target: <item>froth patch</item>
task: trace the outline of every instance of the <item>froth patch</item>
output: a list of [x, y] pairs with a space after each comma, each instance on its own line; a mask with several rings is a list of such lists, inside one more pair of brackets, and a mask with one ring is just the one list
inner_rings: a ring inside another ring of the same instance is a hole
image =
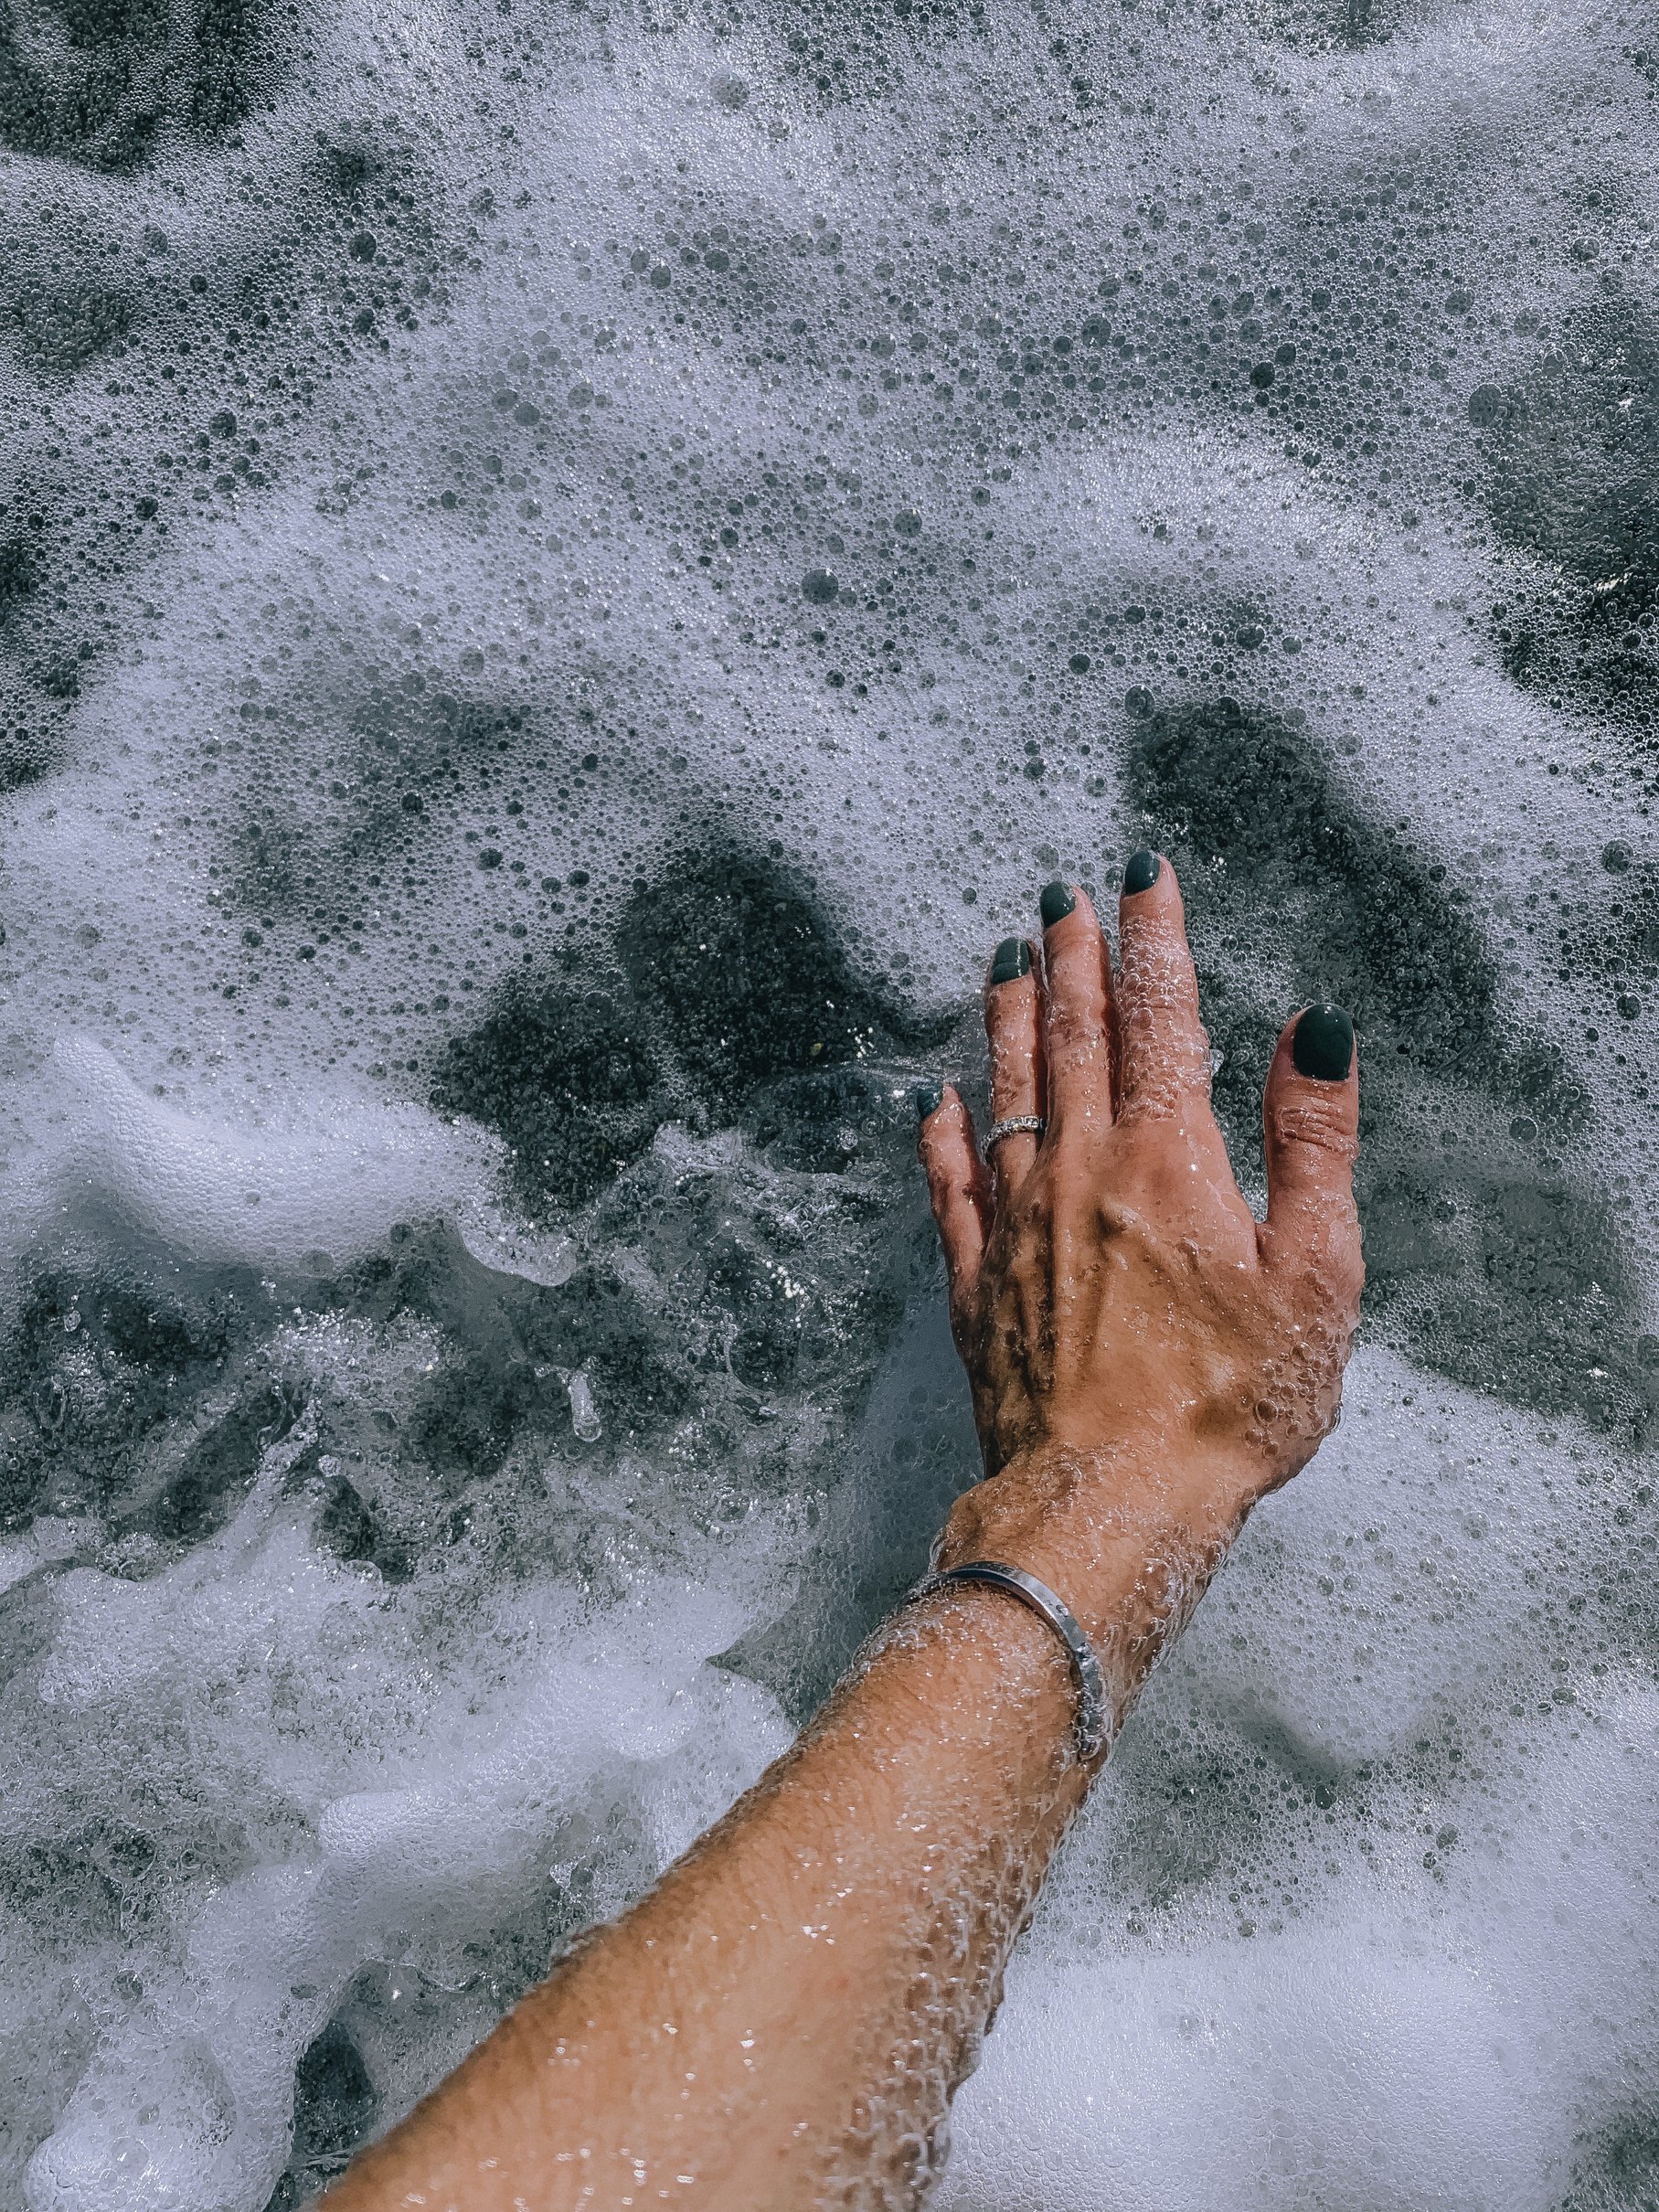
[[[496, 1637], [508, 1631], [512, 1676], [486, 1711], [472, 1715], [470, 1751], [444, 1756], [445, 1717], [440, 1707], [427, 1742], [392, 1725], [360, 1747], [358, 1767], [387, 1777], [382, 1786], [345, 1791], [309, 1807], [310, 1845], [286, 1862], [254, 1867], [205, 1900], [148, 1975], [141, 2003], [107, 2025], [96, 2055], [55, 2131], [30, 2161], [24, 2196], [29, 2212], [104, 2212], [114, 2202], [147, 2212], [229, 2212], [271, 2192], [289, 2152], [295, 2065], [364, 1962], [391, 1958], [450, 1988], [468, 1982], [474, 1949], [538, 1881], [566, 1879], [609, 1825], [635, 1833], [654, 1870], [673, 1858], [787, 1742], [789, 1731], [767, 1693], [706, 1663], [750, 1616], [719, 1590], [644, 1585], [614, 1613], [590, 1618], [570, 1590], [558, 1609], [499, 1622], [470, 1654], [473, 1664], [501, 1665]], [[59, 1696], [71, 1672], [82, 1697], [135, 1687], [133, 1665], [105, 1665], [95, 1684], [70, 1654], [109, 1635], [131, 1646], [140, 1629], [117, 1584], [89, 1576], [70, 1582], [103, 1585], [103, 1616], [94, 1622], [90, 1587], [67, 1591], [50, 1694]], [[203, 1611], [218, 1616], [219, 1647], [249, 1599], [177, 1569], [146, 1609], [149, 1622], [184, 1621], [155, 1655], [211, 1671]], [[280, 1526], [247, 1564], [267, 1603], [292, 1590], [296, 1561]], [[271, 1654], [286, 1631], [273, 1615]]]
[[485, 1188], [489, 1144], [471, 1125], [456, 1126], [411, 1103], [346, 1098], [315, 1101], [252, 1130], [187, 1114], [143, 1093], [110, 1051], [85, 1037], [60, 1041], [52, 1057], [63, 1100], [61, 1130], [46, 1179], [61, 1204], [89, 1213], [113, 1212], [132, 1229], [197, 1262], [292, 1266], [320, 1251], [335, 1263], [354, 1259], [403, 1216], [424, 1218], [466, 1205]]
[[1154, 2204], [1163, 2212], [1212, 2212], [1216, 2206], [1378, 2212], [1549, 2212], [1571, 2139], [1570, 2126], [1537, 2069], [1521, 2060], [1521, 2025], [1476, 1967], [1394, 1927], [1339, 1923], [1320, 1933], [1227, 1946], [1202, 1961], [1168, 1955], [1090, 1970], [1051, 1958], [1019, 1973], [983, 2068], [960, 2100], [955, 2154], [937, 2200], [945, 2212], [1122, 2212]]

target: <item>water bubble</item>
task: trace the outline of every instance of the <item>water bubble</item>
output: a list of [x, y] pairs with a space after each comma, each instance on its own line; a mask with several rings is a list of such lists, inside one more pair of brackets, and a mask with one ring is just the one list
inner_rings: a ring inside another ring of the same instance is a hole
[[[170, 2201], [250, 2212], [297, 2199], [409, 2102], [579, 1927], [617, 1910], [753, 1773], [920, 1564], [974, 1453], [901, 1101], [970, 1036], [985, 949], [1055, 874], [1110, 899], [1112, 857], [1154, 844], [1178, 869], [1205, 1001], [1214, 1103], [1251, 1200], [1265, 1202], [1260, 1079], [1296, 1004], [1341, 997], [1364, 1035], [1367, 1324], [1344, 1423], [1309, 1474], [1262, 1506], [1126, 1734], [1018, 1961], [988, 2060], [956, 2103], [945, 2212], [1023, 2202], [1586, 2204], [1629, 2195], [1644, 2138], [1609, 2085], [1654, 2076], [1640, 1839], [1649, 1834], [1653, 1355], [1646, 1262], [1659, 1145], [1645, 1040], [1659, 980], [1654, 806], [1659, 339], [1642, 281], [1643, 210], [1654, 197], [1649, 27], [1629, 0], [1572, 17], [1287, 5], [1094, 34], [991, 0], [957, 16], [901, 5], [716, 27], [610, 8], [422, 24], [420, 47], [264, 10], [132, 11], [89, 42], [59, 10], [0, 34], [0, 134], [13, 161], [0, 302], [9, 378], [0, 505], [0, 784], [5, 785], [0, 1588], [16, 1667], [0, 1737], [32, 1939], [0, 1932], [20, 2134], [0, 2197], [67, 2212], [176, 2141]], [[611, 1738], [592, 1683], [686, 1730]]]

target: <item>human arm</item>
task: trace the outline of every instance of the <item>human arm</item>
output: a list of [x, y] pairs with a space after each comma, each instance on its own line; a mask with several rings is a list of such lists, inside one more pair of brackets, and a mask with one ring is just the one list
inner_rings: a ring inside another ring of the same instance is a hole
[[[330, 2200], [330, 2212], [417, 2204], [467, 2212], [675, 2203], [732, 2211], [913, 2204], [933, 2163], [941, 2123], [994, 2005], [1004, 1962], [1090, 1778], [1070, 1751], [1076, 1697], [1063, 1649], [1050, 1629], [1000, 1592], [959, 1587], [909, 1607], [875, 1643], [801, 1740], [630, 1913], [584, 1941], [399, 2130], [356, 2164]], [[1173, 870], [1165, 865], [1122, 901], [1119, 980], [1086, 898], [1050, 886], [1041, 962], [1000, 961], [986, 993], [994, 1117], [1046, 1116], [1046, 1134], [1005, 1136], [984, 1164], [962, 1101], [950, 1090], [924, 1116], [920, 1142], [950, 1273], [952, 1325], [970, 1374], [987, 1478], [958, 1502], [938, 1547], [941, 1565], [991, 1557], [1026, 1568], [1063, 1595], [1092, 1640], [1120, 1718], [1256, 1499], [1303, 1465], [1334, 1419], [1362, 1272], [1350, 1186], [1357, 1109], [1350, 1031], [1325, 1012], [1281, 1037], [1267, 1086], [1270, 1218], [1258, 1225], [1239, 1196], [1208, 1105], [1209, 1064]]]

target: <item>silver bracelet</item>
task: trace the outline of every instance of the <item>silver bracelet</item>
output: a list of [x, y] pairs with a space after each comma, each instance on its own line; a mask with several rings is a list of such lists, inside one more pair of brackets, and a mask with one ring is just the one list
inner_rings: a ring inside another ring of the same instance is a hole
[[980, 1583], [1003, 1590], [1021, 1601], [1052, 1626], [1065, 1645], [1076, 1680], [1079, 1696], [1075, 1749], [1080, 1762], [1090, 1763], [1106, 1746], [1110, 1732], [1110, 1716], [1102, 1671], [1077, 1618], [1058, 1594], [1042, 1580], [1016, 1567], [993, 1560], [976, 1560], [928, 1575], [911, 1593], [920, 1599], [954, 1583]]

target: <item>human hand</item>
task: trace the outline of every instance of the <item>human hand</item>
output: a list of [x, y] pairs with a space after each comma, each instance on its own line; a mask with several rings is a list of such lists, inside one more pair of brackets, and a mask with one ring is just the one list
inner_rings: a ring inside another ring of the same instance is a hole
[[1041, 958], [1018, 939], [1000, 946], [984, 994], [994, 1119], [1043, 1118], [1044, 1133], [1002, 1135], [983, 1161], [967, 1109], [952, 1088], [920, 1099], [920, 1149], [947, 1262], [952, 1330], [969, 1375], [988, 1480], [959, 1500], [937, 1551], [941, 1565], [996, 1556], [1076, 1591], [1125, 1530], [1190, 1541], [1211, 1562], [1255, 1501], [1303, 1466], [1335, 1421], [1365, 1272], [1351, 1183], [1358, 1122], [1353, 1025], [1339, 1008], [1307, 1008], [1279, 1037], [1263, 1101], [1270, 1207], [1259, 1224], [1239, 1193], [1209, 1101], [1211, 1065], [1174, 868], [1143, 853], [1126, 870], [1117, 977], [1094, 910], [1081, 890], [1054, 884], [1044, 892]]

